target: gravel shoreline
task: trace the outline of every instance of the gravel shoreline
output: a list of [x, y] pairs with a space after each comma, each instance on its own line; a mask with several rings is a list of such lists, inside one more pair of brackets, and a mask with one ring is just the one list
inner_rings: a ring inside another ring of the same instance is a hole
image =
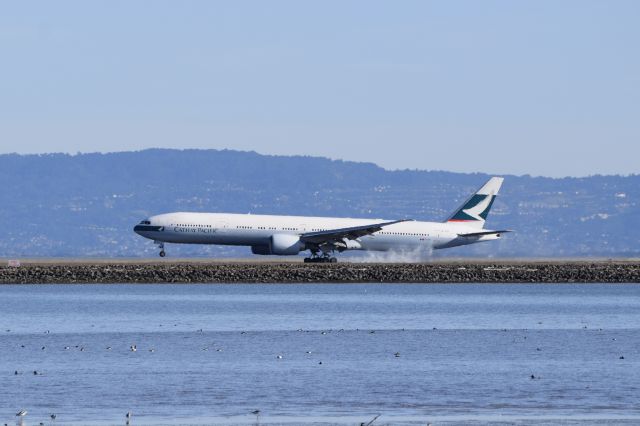
[[640, 262], [565, 262], [542, 263], [538, 262], [506, 263], [437, 263], [405, 264], [371, 263], [308, 264], [298, 263], [101, 263], [39, 264], [16, 267], [0, 266], [0, 284], [111, 283], [362, 283], [572, 283], [640, 283]]

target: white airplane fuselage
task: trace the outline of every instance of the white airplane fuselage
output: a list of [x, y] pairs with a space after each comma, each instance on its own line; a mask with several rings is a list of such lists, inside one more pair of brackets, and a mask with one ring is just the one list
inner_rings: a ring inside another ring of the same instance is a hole
[[[297, 237], [305, 233], [360, 226], [384, 222], [382, 219], [367, 219], [239, 214], [178, 212], [158, 215], [149, 218], [149, 230], [136, 230], [140, 235], [158, 242], [192, 244], [210, 244], [261, 247], [269, 246], [275, 234]], [[408, 221], [386, 226], [380, 231], [345, 242], [348, 250], [361, 250], [384, 251], [403, 249], [429, 248], [438, 249], [452, 247], [499, 239], [501, 234], [462, 237], [458, 234], [473, 233], [477, 228], [466, 227], [463, 223], [452, 223]]]
[[401, 250], [440, 249], [499, 239], [505, 230], [485, 230], [484, 226], [489, 211], [503, 181], [501, 177], [492, 177], [444, 222], [426, 222], [401, 219], [395, 220], [292, 216], [180, 212], [157, 215], [144, 220], [134, 227], [134, 232], [153, 240], [161, 247], [160, 256], [165, 256], [164, 243], [207, 244], [250, 246], [254, 254], [293, 255], [309, 250], [312, 256], [304, 261], [336, 261], [331, 253], [352, 250], [386, 251]]

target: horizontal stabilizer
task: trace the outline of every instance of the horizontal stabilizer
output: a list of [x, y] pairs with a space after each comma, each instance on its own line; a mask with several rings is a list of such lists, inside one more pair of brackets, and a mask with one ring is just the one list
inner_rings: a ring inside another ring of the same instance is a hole
[[468, 233], [459, 233], [458, 236], [463, 237], [470, 237], [488, 235], [492, 235], [510, 232], [515, 232], [511, 230], [496, 230], [494, 231], [484, 231]]

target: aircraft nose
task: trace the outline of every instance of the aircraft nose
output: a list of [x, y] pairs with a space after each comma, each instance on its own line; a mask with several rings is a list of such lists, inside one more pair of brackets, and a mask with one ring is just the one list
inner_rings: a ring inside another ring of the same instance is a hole
[[153, 238], [158, 232], [162, 232], [164, 230], [164, 226], [158, 225], [152, 225], [151, 221], [145, 220], [134, 226], [134, 232], [144, 237], [149, 238]]
[[138, 234], [138, 235], [145, 236], [145, 233], [151, 231], [155, 227], [151, 226], [151, 222], [149, 219], [145, 219], [140, 222], [134, 226], [134, 232]]

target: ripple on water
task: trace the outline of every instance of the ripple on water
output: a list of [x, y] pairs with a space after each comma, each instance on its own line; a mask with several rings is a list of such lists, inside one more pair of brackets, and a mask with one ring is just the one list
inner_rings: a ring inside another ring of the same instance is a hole
[[256, 421], [251, 412], [260, 408], [260, 423], [358, 424], [380, 413], [379, 423], [410, 424], [428, 421], [460, 423], [503, 421], [544, 424], [612, 421], [621, 424], [636, 424], [640, 419], [635, 397], [640, 383], [640, 286], [555, 286], [481, 285], [459, 286], [379, 285], [259, 286], [92, 286], [0, 287], [1, 319], [0, 350], [4, 392], [0, 402], [0, 422], [15, 423], [15, 412], [26, 407], [29, 423], [47, 422], [54, 411], [60, 424], [124, 424], [124, 412], [133, 411], [133, 424], [247, 424]]

